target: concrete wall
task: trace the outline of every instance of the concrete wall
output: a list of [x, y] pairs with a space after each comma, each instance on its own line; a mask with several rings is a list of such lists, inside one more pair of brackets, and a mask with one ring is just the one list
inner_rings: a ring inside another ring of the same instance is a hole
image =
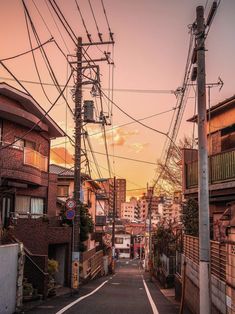
[[[183, 260], [187, 259], [186, 260], [187, 264], [186, 269], [186, 279], [185, 300], [186, 304], [190, 309], [194, 313], [199, 313], [199, 301], [198, 303], [199, 297], [199, 266], [195, 263], [189, 259], [183, 256]], [[212, 314], [226, 314], [226, 283], [222, 281], [213, 275], [211, 275], [211, 280], [212, 302]]]
[[13, 244], [7, 245], [0, 246], [0, 303], [0, 314], [11, 314], [15, 312], [16, 304], [17, 282], [18, 257], [19, 248], [19, 244]]

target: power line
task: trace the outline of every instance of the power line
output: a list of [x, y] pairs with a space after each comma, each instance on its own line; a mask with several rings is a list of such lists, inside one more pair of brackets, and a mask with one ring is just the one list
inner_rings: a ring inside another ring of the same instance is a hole
[[[165, 111], [148, 116], [141, 119], [138, 120], [141, 121], [142, 121], [159, 115], [164, 114], [177, 109], [177, 107], [170, 109]], [[130, 125], [136, 123], [134, 120], [133, 122], [131, 122], [120, 125], [113, 127], [112, 129], [106, 130], [106, 134], [107, 132], [111, 132], [115, 129], [120, 128], [124, 126]], [[99, 132], [94, 133], [90, 134], [89, 133], [89, 137], [101, 134], [103, 133], [99, 131]], [[70, 141], [65, 141], [67, 142], [59, 143], [58, 143], [51, 146], [54, 147], [62, 145]]]
[[107, 15], [103, 0], [101, 0], [101, 2], [103, 10], [107, 24], [109, 30], [110, 38], [113, 42], [113, 34], [111, 30]]
[[54, 40], [55, 39], [51, 38], [50, 39], [40, 45], [36, 47], [26, 51], [13, 56], [2, 59], [0, 60], [2, 61], [6, 61], [14, 59], [22, 56], [32, 52], [36, 50], [49, 43], [54, 42]]
[[[49, 60], [45, 51], [43, 47], [40, 48], [41, 53], [49, 74], [53, 82], [59, 93], [61, 93], [61, 88], [59, 84], [54, 71]], [[36, 40], [38, 44], [42, 44], [41, 43], [40, 39], [33, 22], [31, 17], [24, 0], [22, 0], [23, 6], [25, 11], [25, 15], [27, 15], [26, 20], [27, 29], [31, 47], [32, 45], [32, 44], [29, 30], [27, 20], [27, 16], [29, 20], [31, 25], [31, 27], [33, 32]], [[41, 80], [40, 76], [35, 57], [33, 52], [32, 51], [35, 66], [39, 79], [40, 83], [41, 81]], [[66, 98], [63, 93], [62, 96], [72, 115], [73, 115], [73, 111], [69, 104], [68, 103]], [[45, 95], [50, 103], [51, 103], [49, 99], [46, 94], [42, 84], [41, 85]]]
[[130, 118], [132, 120], [146, 128], [151, 130], [155, 132], [163, 135], [167, 137], [176, 148], [178, 149], [178, 148], [175, 144], [174, 142], [168, 134], [161, 131], [157, 129], [151, 127], [145, 124], [133, 117], [124, 110], [119, 106], [112, 100], [101, 90], [100, 91], [104, 96], [106, 98], [116, 107], [124, 114]]
[[77, 0], [75, 0], [75, 3], [77, 8], [83, 24], [85, 30], [87, 35], [87, 37], [90, 43], [91, 42], [92, 42], [91, 38], [91, 34], [89, 33], [84, 19], [80, 8], [78, 3]]
[[[62, 95], [66, 87], [66, 84], [64, 88], [58, 96], [55, 101], [47, 111], [46, 110], [42, 118], [39, 119], [37, 123], [36, 123], [26, 132], [20, 137], [18, 138], [14, 141], [13, 142], [6, 145], [0, 148], [0, 150], [6, 149], [6, 148], [11, 146], [17, 142], [17, 141], [22, 139], [37, 127], [49, 113], [53, 108]], [[9, 69], [4, 65], [2, 61], [0, 61], [0, 62], [5, 69], [10, 73], [11, 73]], [[73, 72], [72, 71], [67, 82], [67, 84], [70, 80], [72, 76]], [[22, 86], [21, 83], [20, 86]], [[15, 77], [13, 74], [12, 75]]]
[[[109, 156], [121, 159], [132, 161], [142, 163], [148, 164], [156, 166], [156, 163], [143, 160], [130, 158], [128, 157], [123, 156], [115, 155], [110, 154]], [[100, 155], [105, 155], [107, 154], [100, 152], [94, 151], [92, 152]]]
[[[162, 90], [144, 89], [133, 89], [117, 88], [113, 88], [113, 91], [118, 92], [124, 92], [139, 93], [160, 94], [175, 94], [175, 91], [171, 90]], [[30, 80], [24, 80], [20, 79], [19, 81], [23, 83], [33, 84], [37, 85], [40, 84], [39, 82]], [[46, 86], [50, 86], [54, 87], [55, 85], [55, 84], [47, 82], [42, 82], [42, 84]], [[13, 79], [5, 77], [0, 77], [0, 79], [9, 80], [11, 81]], [[108, 88], [103, 88], [101, 89], [107, 91], [110, 89]], [[91, 88], [83, 86], [83, 89], [90, 89]], [[69, 88], [73, 88], [75, 86], [69, 85], [68, 86]], [[63, 83], [58, 86], [63, 87], [64, 87]], [[4, 61], [3, 59], [2, 61]]]
[[92, 14], [96, 27], [100, 41], [102, 42], [102, 34], [99, 29], [98, 25], [94, 12], [92, 5], [90, 0], [88, 0], [89, 4]]

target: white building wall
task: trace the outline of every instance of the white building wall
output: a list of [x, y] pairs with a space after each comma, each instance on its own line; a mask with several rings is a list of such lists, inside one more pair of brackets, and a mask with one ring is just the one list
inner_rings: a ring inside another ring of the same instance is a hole
[[131, 236], [128, 234], [116, 234], [115, 237], [115, 248], [116, 252], [119, 252], [119, 258], [130, 258], [131, 240]]
[[18, 262], [19, 244], [12, 244], [10, 245], [4, 245], [0, 246], [0, 314], [11, 314], [15, 312], [16, 308], [16, 296], [17, 276]]

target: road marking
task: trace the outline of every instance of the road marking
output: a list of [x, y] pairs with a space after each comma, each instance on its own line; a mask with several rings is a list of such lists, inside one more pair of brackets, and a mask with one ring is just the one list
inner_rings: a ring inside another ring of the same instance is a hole
[[153, 312], [153, 314], [159, 314], [159, 313], [155, 304], [152, 298], [146, 283], [144, 279], [143, 278], [143, 282], [145, 289], [147, 295]]
[[120, 283], [114, 282], [110, 284], [114, 285], [120, 285]]
[[68, 310], [70, 308], [84, 299], [94, 294], [95, 293], [101, 288], [109, 281], [107, 280], [104, 282], [94, 290], [88, 294], [85, 295], [79, 298], [66, 306], [57, 312], [55, 313], [57, 314], [61, 314]]

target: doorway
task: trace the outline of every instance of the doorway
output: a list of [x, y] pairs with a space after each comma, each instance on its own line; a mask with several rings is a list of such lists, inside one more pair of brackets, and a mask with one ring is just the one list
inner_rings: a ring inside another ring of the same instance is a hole
[[14, 210], [13, 203], [14, 199], [13, 195], [9, 194], [2, 196], [0, 202], [0, 226], [4, 228], [8, 227], [10, 223], [11, 213], [13, 213], [13, 208]]

